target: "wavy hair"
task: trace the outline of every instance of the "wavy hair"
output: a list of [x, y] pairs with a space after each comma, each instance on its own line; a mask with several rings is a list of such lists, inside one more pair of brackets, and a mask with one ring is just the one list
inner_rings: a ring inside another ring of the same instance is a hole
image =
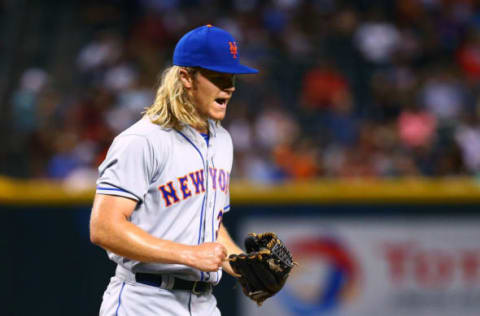
[[207, 122], [201, 118], [194, 104], [190, 99], [184, 86], [180, 79], [180, 70], [185, 68], [192, 78], [198, 70], [196, 68], [175, 66], [172, 66], [164, 70], [156, 95], [154, 102], [144, 113], [154, 123], [166, 128], [172, 128], [177, 130], [181, 130], [183, 125], [189, 125], [196, 128], [207, 128]]

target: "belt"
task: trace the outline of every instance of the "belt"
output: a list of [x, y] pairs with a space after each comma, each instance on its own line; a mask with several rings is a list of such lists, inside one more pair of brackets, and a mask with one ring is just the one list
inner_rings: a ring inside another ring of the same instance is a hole
[[[173, 290], [177, 290], [190, 291], [194, 294], [201, 295], [206, 293], [212, 289], [212, 284], [208, 282], [198, 281], [189, 281], [177, 278], [174, 278], [173, 286], [167, 288]], [[162, 275], [145, 273], [136, 273], [135, 278], [136, 282], [157, 287], [166, 288], [165, 286], [162, 286]]]

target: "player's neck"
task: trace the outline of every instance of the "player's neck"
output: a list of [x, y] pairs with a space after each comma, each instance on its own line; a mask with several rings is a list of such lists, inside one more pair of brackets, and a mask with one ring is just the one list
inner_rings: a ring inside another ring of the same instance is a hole
[[208, 132], [208, 128], [206, 127], [193, 127], [196, 131], [202, 134], [207, 134]]
[[193, 128], [197, 131], [202, 134], [208, 134], [208, 120], [204, 126], [194, 126]]

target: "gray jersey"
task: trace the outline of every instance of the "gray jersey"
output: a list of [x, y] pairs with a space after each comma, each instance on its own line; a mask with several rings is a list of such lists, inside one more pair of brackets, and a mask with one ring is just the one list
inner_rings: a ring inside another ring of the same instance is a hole
[[[131, 216], [130, 221], [155, 237], [189, 245], [195, 245], [216, 240], [223, 214], [229, 210], [229, 183], [233, 157], [233, 148], [230, 135], [224, 128], [212, 121], [209, 122], [210, 137], [208, 147], [204, 138], [195, 130], [188, 126], [179, 131], [163, 128], [150, 122], [149, 118], [143, 118], [115, 138], [105, 159], [99, 167], [99, 178], [97, 182], [97, 193], [126, 197], [138, 201], [136, 208]], [[133, 272], [166, 273], [188, 280], [200, 280], [217, 284], [220, 280], [222, 271], [206, 273], [181, 264], [167, 264], [145, 263], [128, 259], [109, 252], [109, 257], [119, 265]]]

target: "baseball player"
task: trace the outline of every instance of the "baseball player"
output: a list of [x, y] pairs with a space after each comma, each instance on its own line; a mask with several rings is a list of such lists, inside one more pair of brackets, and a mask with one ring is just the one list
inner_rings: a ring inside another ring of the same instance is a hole
[[91, 241], [105, 249], [110, 259], [117, 263], [116, 271], [103, 296], [99, 315], [127, 315], [136, 316], [159, 315], [220, 315], [212, 289], [220, 280], [223, 271], [235, 275], [227, 259], [229, 255], [243, 252], [232, 240], [222, 222], [222, 217], [230, 210], [229, 188], [233, 151], [231, 137], [219, 122], [224, 118], [227, 106], [235, 89], [235, 74], [256, 74], [257, 70], [240, 64], [237, 43], [229, 33], [219, 28], [208, 25], [194, 29], [183, 36], [175, 47], [172, 67], [165, 70], [153, 104], [147, 109], [143, 118], [121, 133], [115, 138], [105, 159], [99, 167], [99, 175], [90, 224]]

